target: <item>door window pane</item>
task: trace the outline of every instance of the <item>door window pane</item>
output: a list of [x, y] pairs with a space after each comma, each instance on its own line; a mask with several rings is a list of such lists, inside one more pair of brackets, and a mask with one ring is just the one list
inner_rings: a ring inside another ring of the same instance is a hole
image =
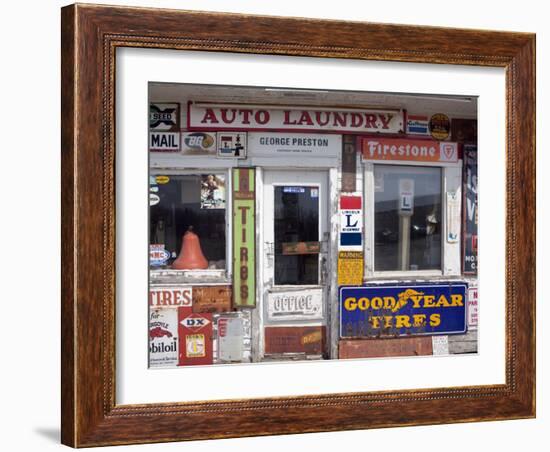
[[310, 285], [319, 283], [319, 187], [301, 186], [274, 186], [274, 242], [275, 264], [275, 285]]
[[442, 168], [384, 165], [374, 165], [375, 202], [375, 271], [440, 270], [442, 249], [441, 234], [441, 195]]
[[202, 253], [208, 262], [208, 269], [226, 269], [226, 179], [225, 174], [206, 174], [192, 175], [162, 175], [150, 176], [150, 244], [164, 249], [170, 257], [166, 262], [156, 262], [151, 259], [150, 263], [152, 267], [159, 266], [167, 267], [173, 262], [180, 252], [182, 244], [182, 237], [190, 229], [198, 236]]

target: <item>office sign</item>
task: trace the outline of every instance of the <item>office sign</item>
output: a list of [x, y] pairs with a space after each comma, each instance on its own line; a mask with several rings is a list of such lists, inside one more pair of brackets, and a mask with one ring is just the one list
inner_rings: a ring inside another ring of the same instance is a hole
[[255, 170], [251, 168], [234, 168], [232, 173], [233, 181], [233, 201], [232, 205], [233, 217], [233, 306], [255, 307], [256, 303], [255, 284], [255, 204]]
[[467, 282], [447, 282], [438, 284], [378, 285], [355, 287], [341, 287], [339, 295], [340, 309], [340, 336], [344, 338], [349, 337], [386, 337], [417, 335], [437, 335], [466, 333]]
[[452, 142], [440, 142], [432, 140], [418, 139], [360, 137], [360, 147], [362, 154], [364, 160], [373, 161], [404, 161], [425, 162], [456, 163], [458, 160], [458, 151], [457, 144]]
[[323, 289], [301, 289], [299, 290], [287, 290], [280, 292], [269, 292], [267, 295], [267, 320], [272, 321], [310, 320], [319, 320], [323, 318]]
[[245, 131], [258, 130], [316, 132], [327, 131], [341, 133], [347, 132], [358, 133], [399, 133], [404, 131], [403, 110], [333, 108], [315, 107], [277, 106], [195, 103], [190, 102], [188, 106], [188, 130], [222, 130]]

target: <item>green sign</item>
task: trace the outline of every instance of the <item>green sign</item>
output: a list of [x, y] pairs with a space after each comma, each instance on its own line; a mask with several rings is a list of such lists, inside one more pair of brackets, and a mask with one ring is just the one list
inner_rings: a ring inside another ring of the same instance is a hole
[[256, 307], [255, 282], [255, 170], [251, 168], [233, 168], [233, 200], [232, 204], [233, 220], [233, 306], [238, 307]]

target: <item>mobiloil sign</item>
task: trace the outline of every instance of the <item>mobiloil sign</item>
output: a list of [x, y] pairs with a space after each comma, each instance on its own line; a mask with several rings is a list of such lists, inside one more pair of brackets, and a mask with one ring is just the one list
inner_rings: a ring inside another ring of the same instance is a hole
[[367, 337], [451, 334], [465, 333], [466, 326], [467, 282], [448, 282], [444, 283], [417, 285], [379, 285], [355, 287], [340, 287], [340, 337]]

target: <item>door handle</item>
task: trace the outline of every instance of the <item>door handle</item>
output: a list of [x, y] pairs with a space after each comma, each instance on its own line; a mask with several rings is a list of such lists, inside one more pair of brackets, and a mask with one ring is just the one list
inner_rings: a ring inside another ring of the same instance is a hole
[[327, 260], [326, 256], [322, 256], [321, 261], [321, 279], [320, 283], [323, 285], [324, 285], [327, 279], [328, 272], [327, 269]]

